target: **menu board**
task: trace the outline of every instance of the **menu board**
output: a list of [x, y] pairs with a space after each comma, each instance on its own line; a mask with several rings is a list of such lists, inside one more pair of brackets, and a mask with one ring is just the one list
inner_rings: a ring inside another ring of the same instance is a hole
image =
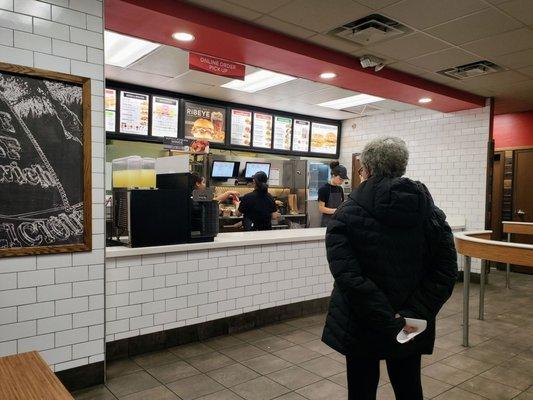
[[310, 151], [314, 153], [332, 154], [336, 154], [337, 150], [338, 127], [339, 126], [313, 122], [311, 132], [311, 147]]
[[123, 133], [147, 135], [148, 133], [149, 96], [141, 94], [122, 91], [120, 101], [120, 132]]
[[292, 123], [292, 119], [285, 117], [275, 116], [274, 131], [274, 135], [273, 148], [279, 150], [290, 150], [291, 146]]
[[106, 131], [115, 132], [116, 116], [116, 91], [112, 89], [105, 89], [105, 125]]
[[221, 107], [215, 107], [192, 102], [185, 102], [185, 137], [191, 139], [202, 139], [217, 143], [225, 143], [225, 131], [226, 109]]
[[309, 148], [310, 127], [310, 123], [309, 121], [294, 119], [294, 128], [292, 146], [292, 151], [304, 152], [308, 152]]
[[251, 135], [252, 119], [252, 113], [248, 111], [240, 110], [231, 110], [231, 129], [230, 140], [232, 145], [246, 146], [250, 146]]
[[179, 101], [180, 100], [162, 97], [154, 96], [152, 98], [152, 136], [163, 137], [177, 137], [178, 123], [178, 109]]
[[253, 147], [264, 148], [271, 148], [272, 136], [272, 115], [260, 113], [254, 113], [253, 132]]

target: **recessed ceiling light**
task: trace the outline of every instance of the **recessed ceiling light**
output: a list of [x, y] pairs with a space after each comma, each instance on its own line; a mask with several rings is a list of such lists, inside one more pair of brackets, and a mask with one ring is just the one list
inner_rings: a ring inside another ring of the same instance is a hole
[[336, 77], [337, 75], [336, 73], [332, 72], [325, 72], [321, 74], [320, 73], [320, 78], [325, 79], [331, 79]]
[[365, 94], [360, 94], [358, 95], [352, 96], [330, 101], [318, 104], [317, 105], [321, 106], [341, 110], [339, 109], [344, 109], [360, 105], [376, 102], [384, 100], [383, 98], [378, 97]]
[[423, 104], [425, 103], [429, 103], [433, 100], [431, 98], [425, 97], [424, 98], [420, 98], [418, 101], [418, 102]]
[[105, 64], [107, 64], [122, 67], [126, 67], [154, 50], [160, 46], [159, 44], [109, 31], [105, 31], [104, 37], [105, 41]]
[[271, 87], [296, 79], [295, 77], [277, 73], [266, 70], [260, 70], [247, 75], [246, 75], [244, 80], [233, 80], [225, 84], [221, 85], [221, 87], [242, 91], [252, 93]]
[[191, 34], [186, 32], [177, 32], [172, 35], [172, 36], [175, 40], [179, 41], [188, 42], [192, 41], [195, 39], [194, 35]]

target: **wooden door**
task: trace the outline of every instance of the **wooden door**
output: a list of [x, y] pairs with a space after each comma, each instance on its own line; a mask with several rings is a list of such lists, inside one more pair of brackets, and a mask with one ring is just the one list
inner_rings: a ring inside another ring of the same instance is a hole
[[490, 220], [493, 233], [492, 240], [502, 240], [502, 220], [503, 198], [504, 162], [505, 164], [504, 156], [504, 152], [495, 152], [493, 160], [492, 189], [490, 202], [491, 210], [491, 216]]
[[[513, 220], [523, 222], [533, 222], [533, 148], [526, 150], [519, 150], [515, 151], [514, 173], [513, 186]], [[533, 244], [533, 235], [513, 235], [513, 241], [524, 243]]]
[[358, 153], [352, 155], [352, 177], [351, 181], [352, 189], [358, 187], [361, 182], [360, 177], [358, 172], [361, 166]]

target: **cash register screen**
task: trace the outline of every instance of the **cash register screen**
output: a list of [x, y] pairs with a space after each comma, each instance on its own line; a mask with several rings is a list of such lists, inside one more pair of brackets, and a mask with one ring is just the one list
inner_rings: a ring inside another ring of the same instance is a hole
[[270, 163], [255, 163], [247, 162], [245, 168], [245, 178], [250, 179], [258, 172], [260, 171], [264, 172], [269, 178], [269, 174], [271, 165]]
[[229, 178], [235, 177], [235, 162], [214, 161], [212, 167], [211, 177], [220, 179]]

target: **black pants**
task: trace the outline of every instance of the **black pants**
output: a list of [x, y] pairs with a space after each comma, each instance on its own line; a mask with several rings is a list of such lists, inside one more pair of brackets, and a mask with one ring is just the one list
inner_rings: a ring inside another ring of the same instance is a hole
[[[386, 360], [388, 374], [395, 394], [396, 400], [423, 400], [421, 381], [421, 354], [406, 358]], [[354, 358], [347, 356], [348, 400], [376, 400], [376, 395], [380, 373], [379, 360], [375, 359]]]

